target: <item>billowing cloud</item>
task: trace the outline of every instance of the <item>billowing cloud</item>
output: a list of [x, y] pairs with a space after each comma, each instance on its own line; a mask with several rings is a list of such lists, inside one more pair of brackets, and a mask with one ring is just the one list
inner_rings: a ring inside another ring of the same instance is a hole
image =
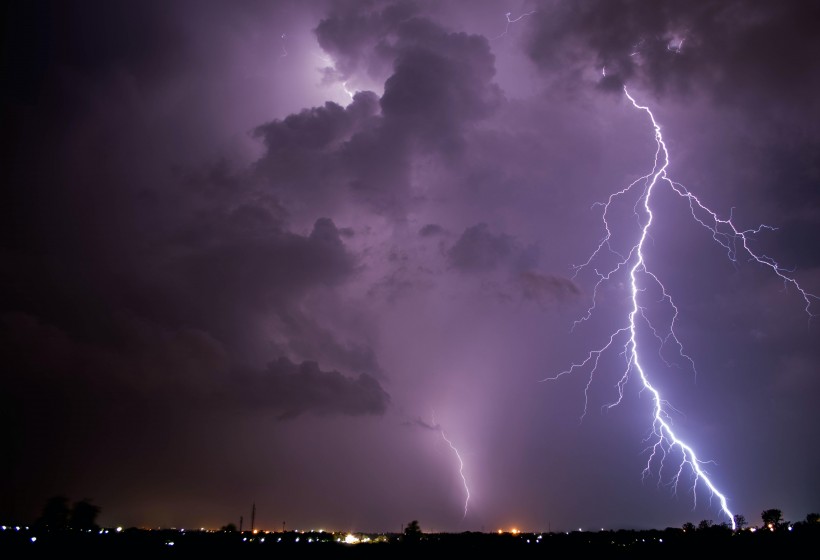
[[492, 270], [511, 257], [515, 247], [514, 240], [509, 236], [502, 233], [496, 234], [491, 232], [486, 222], [469, 227], [465, 230], [448, 252], [450, 261], [457, 269], [467, 272], [479, 272]]
[[546, 275], [531, 271], [525, 271], [520, 274], [521, 289], [524, 298], [535, 301], [541, 304], [567, 298], [580, 296], [581, 292], [579, 288], [575, 283], [568, 279], [551, 275]]
[[363, 373], [354, 378], [348, 378], [336, 371], [322, 371], [316, 362], [303, 362], [297, 365], [286, 358], [281, 358], [269, 365], [261, 375], [247, 376], [233, 391], [239, 404], [249, 404], [281, 411], [278, 415], [280, 419], [289, 419], [307, 413], [323, 416], [343, 414], [348, 415], [383, 414], [388, 406], [390, 398], [374, 377]]
[[536, 257], [533, 247], [524, 247], [512, 236], [502, 233], [494, 233], [486, 223], [479, 223], [467, 228], [449, 249], [447, 254], [450, 263], [460, 271], [468, 273], [478, 273], [491, 271], [503, 265], [516, 269], [525, 268], [534, 264]]
[[443, 227], [437, 224], [427, 224], [419, 230], [419, 235], [426, 237], [439, 235], [443, 233], [444, 231]]
[[806, 89], [795, 87], [804, 79], [812, 80], [816, 74], [806, 70], [818, 64], [813, 54], [819, 48], [816, 34], [804, 32], [818, 14], [818, 7], [810, 3], [792, 6], [761, 1], [724, 2], [718, 1], [699, 2], [695, 7], [672, 1], [646, 3], [629, 0], [605, 1], [587, 0], [555, 6], [555, 9], [539, 11], [531, 16], [534, 23], [529, 41], [529, 54], [538, 65], [548, 72], [557, 72], [564, 78], [585, 74], [591, 69], [605, 70], [609, 79], [602, 79], [602, 86], [632, 83], [672, 96], [705, 91], [723, 103], [753, 102], [757, 104], [774, 94], [818, 107], [811, 99], [799, 97]]
[[[671, 154], [669, 175], [748, 229], [767, 222], [753, 242], [813, 286], [817, 281], [818, 165], [816, 8], [809, 3], [627, 1], [531, 2], [505, 7], [494, 1], [440, 2], [398, 0], [237, 2], [178, 0], [160, 3], [67, 2], [10, 3], [0, 77], [5, 142], [0, 158], [5, 197], [1, 206], [0, 347], [1, 417], [11, 436], [0, 488], [0, 517], [28, 522], [47, 491], [95, 496], [108, 522], [218, 527], [236, 518], [237, 501], [257, 499], [265, 526], [391, 529], [417, 513], [423, 526], [465, 529], [508, 525], [512, 511], [533, 528], [683, 523], [694, 515], [688, 502], [671, 506], [641, 480], [643, 413], [627, 404], [593, 413], [598, 397], [623, 391], [624, 403], [647, 400], [622, 384], [623, 356], [600, 364], [587, 394], [583, 375], [537, 384], [608, 341], [608, 326], [624, 327], [628, 285], [595, 282], [630, 251], [618, 235], [639, 229], [642, 211], [629, 200], [601, 216], [606, 197], [650, 172], [656, 153], [651, 121], [622, 95], [625, 82], [656, 114]], [[686, 200], [661, 187], [645, 258], [678, 305], [677, 332], [698, 367], [696, 388], [685, 373], [655, 376], [669, 354], [687, 366], [668, 337], [661, 356], [646, 357], [657, 382], [676, 386], [674, 405], [687, 413], [680, 428], [693, 431], [747, 518], [783, 495], [800, 515], [816, 497], [805, 486], [819, 468], [817, 453], [784, 441], [782, 426], [760, 426], [754, 442], [735, 437], [764, 410], [810, 415], [811, 336], [802, 302], [747, 261], [732, 262], [691, 214]], [[433, 407], [458, 443], [478, 498], [463, 518], [463, 487], [434, 421], [421, 420]], [[787, 463], [806, 471], [776, 480], [758, 499], [759, 481]], [[811, 441], [817, 429], [805, 421], [791, 438]], [[599, 297], [595, 321], [582, 321], [593, 294]], [[597, 249], [606, 266], [578, 268]], [[774, 440], [779, 453], [759, 455]], [[589, 414], [576, 423], [588, 396]]]

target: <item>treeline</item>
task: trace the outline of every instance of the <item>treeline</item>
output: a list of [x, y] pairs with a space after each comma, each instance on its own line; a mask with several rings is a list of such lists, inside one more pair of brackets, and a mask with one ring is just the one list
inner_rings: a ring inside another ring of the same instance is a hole
[[[793, 523], [783, 519], [783, 515], [780, 509], [772, 508], [764, 510], [761, 514], [762, 525], [752, 528], [773, 531], [780, 531], [792, 529], [796, 527], [811, 526], [820, 522], [820, 513], [809, 513], [803, 520]], [[690, 522], [684, 523], [682, 528], [685, 532], [730, 530], [731, 526], [726, 521], [716, 525], [712, 520], [701, 520], [697, 526]], [[742, 531], [750, 526], [745, 517], [739, 513], [734, 516], [734, 531]]]
[[[65, 495], [56, 495], [47, 500], [40, 515], [32, 524], [33, 529], [53, 531], [73, 530], [88, 531], [101, 529], [96, 521], [102, 509], [87, 498], [72, 502]], [[680, 529], [686, 533], [706, 533], [737, 532], [749, 529], [756, 530], [783, 531], [809, 527], [820, 526], [820, 513], [814, 512], [807, 514], [804, 519], [796, 522], [784, 520], [781, 509], [771, 508], [763, 511], [760, 515], [762, 525], [752, 527], [743, 514], [736, 514], [733, 519], [734, 527], [726, 522], [716, 523], [707, 519], [702, 520], [696, 525], [691, 522], [684, 523]], [[406, 540], [420, 540], [423, 533], [418, 520], [413, 520], [404, 528], [402, 537]], [[229, 523], [220, 528], [222, 532], [237, 532], [236, 525]]]
[[505, 555], [514, 554], [516, 558], [555, 553], [623, 555], [633, 558], [683, 553], [722, 552], [759, 555], [763, 552], [782, 555], [820, 546], [820, 513], [810, 513], [802, 520], [794, 523], [784, 520], [781, 509], [766, 509], [761, 514], [762, 525], [750, 527], [743, 515], [734, 516], [734, 525], [707, 520], [659, 530], [578, 531], [551, 533], [425, 533], [417, 519], [408, 523], [400, 533], [371, 535], [359, 534], [356, 545], [346, 541], [345, 536], [326, 532], [271, 532], [239, 531], [230, 523], [215, 531], [152, 530], [133, 528], [118, 530], [100, 527], [96, 521], [102, 509], [87, 498], [72, 502], [64, 496], [55, 496], [47, 500], [40, 515], [29, 527], [3, 526], [0, 537], [0, 556], [13, 557], [71, 551], [97, 553], [106, 557], [137, 553], [141, 558], [172, 549], [177, 557], [188, 552], [200, 559], [203, 554], [223, 553], [231, 556], [307, 554], [312, 555], [328, 553], [360, 557], [402, 554], [402, 550], [416, 558], [424, 552], [450, 554], [476, 553]]
[[101, 528], [97, 523], [97, 519], [101, 511], [100, 507], [93, 504], [91, 499], [85, 498], [71, 503], [65, 495], [57, 495], [48, 499], [42, 510], [41, 514], [33, 523], [33, 529], [44, 531], [64, 531], [68, 530], [87, 531], [97, 531]]

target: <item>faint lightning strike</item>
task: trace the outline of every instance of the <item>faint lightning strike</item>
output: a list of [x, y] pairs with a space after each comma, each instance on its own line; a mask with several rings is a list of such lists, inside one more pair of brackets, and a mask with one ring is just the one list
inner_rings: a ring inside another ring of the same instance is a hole
[[[324, 56], [314, 53], [311, 54], [326, 64], [325, 70], [332, 70], [335, 74], [336, 70], [335, 67], [335, 63], [330, 57]], [[343, 80], [339, 76], [336, 81], [341, 84], [342, 89], [348, 96], [352, 101], [354, 99], [355, 95], [358, 90], [353, 90], [349, 89], [348, 84], [348, 80]]]
[[536, 13], [536, 9], [532, 11], [523, 13], [516, 18], [515, 19], [511, 19], [512, 12], [508, 12], [505, 14], [506, 18], [506, 23], [505, 30], [500, 34], [492, 38], [493, 40], [498, 39], [504, 36], [508, 33], [510, 25], [519, 21], [526, 17]]
[[[772, 258], [754, 251], [750, 245], [750, 238], [761, 231], [775, 229], [765, 225], [745, 230], [738, 229], [730, 218], [722, 219], [682, 185], [668, 178], [669, 154], [658, 123], [650, 109], [639, 104], [624, 87], [624, 93], [635, 109], [645, 112], [650, 118], [654, 131], [656, 150], [652, 171], [622, 189], [611, 194], [606, 201], [594, 205], [603, 207], [602, 218], [605, 234], [586, 262], [575, 267], [575, 276], [583, 269], [593, 267], [597, 258], [607, 251], [616, 257], [617, 263], [608, 270], [592, 269], [598, 278], [593, 290], [592, 303], [584, 315], [573, 323], [573, 327], [591, 318], [596, 306], [599, 288], [618, 273], [628, 272], [632, 305], [625, 324], [613, 332], [602, 346], [589, 352], [586, 358], [545, 381], [554, 380], [585, 368], [590, 370], [584, 392], [584, 416], [587, 410], [589, 390], [603, 354], [609, 350], [619, 349], [626, 362], [623, 374], [617, 382], [617, 399], [604, 407], [611, 408], [622, 402], [624, 388], [631, 372], [637, 372], [643, 389], [651, 393], [654, 407], [651, 435], [650, 455], [643, 473], [645, 478], [657, 460], [662, 471], [669, 456], [674, 450], [682, 455], [671, 481], [675, 492], [683, 474], [690, 471], [694, 479], [691, 490], [697, 506], [697, 485], [699, 481], [720, 501], [721, 509], [735, 530], [735, 521], [724, 494], [719, 492], [703, 468], [707, 462], [700, 460], [692, 447], [677, 437], [671, 426], [670, 413], [677, 412], [650, 382], [640, 358], [638, 340], [638, 325], [646, 326], [660, 343], [660, 348], [672, 341], [680, 354], [694, 367], [694, 362], [685, 352], [675, 332], [678, 309], [659, 278], [648, 269], [643, 251], [654, 217], [651, 201], [654, 190], [666, 184], [678, 195], [688, 202], [693, 219], [709, 231], [713, 239], [725, 249], [730, 260], [736, 262], [738, 251], [770, 269], [783, 281], [784, 287], [793, 286], [802, 298], [810, 321], [813, 316], [811, 305], [820, 298], [804, 290], [794, 278]], [[639, 238], [626, 254], [616, 251], [610, 244], [613, 234], [608, 220], [610, 208], [614, 201], [633, 191], [639, 191], [633, 210], [641, 226]], [[671, 318], [665, 332], [658, 331], [645, 313], [644, 294], [650, 288], [660, 289], [662, 301], [671, 308]]]
[[467, 515], [470, 496], [469, 488], [464, 473], [464, 463], [457, 449], [453, 444], [450, 439], [448, 439], [443, 429], [440, 432], [442, 437], [454, 452], [459, 462], [459, 471], [465, 490], [466, 498], [465, 498], [463, 519]]
[[446, 435], [442, 427], [436, 423], [435, 415], [433, 412], [432, 423], [434, 429], [438, 430], [442, 438], [449, 446], [455, 454], [459, 463], [459, 473], [461, 477], [466, 494], [464, 506], [464, 511], [462, 519], [466, 518], [468, 511], [468, 506], [470, 497], [470, 493], [467, 481], [464, 472], [464, 462], [458, 450]]

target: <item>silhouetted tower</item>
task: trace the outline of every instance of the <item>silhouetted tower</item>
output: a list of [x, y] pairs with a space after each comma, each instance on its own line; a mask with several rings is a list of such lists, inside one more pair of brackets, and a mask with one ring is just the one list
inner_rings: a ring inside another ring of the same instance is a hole
[[255, 518], [256, 510], [255, 501], [252, 506], [251, 527], [251, 532], [253, 532], [255, 528]]

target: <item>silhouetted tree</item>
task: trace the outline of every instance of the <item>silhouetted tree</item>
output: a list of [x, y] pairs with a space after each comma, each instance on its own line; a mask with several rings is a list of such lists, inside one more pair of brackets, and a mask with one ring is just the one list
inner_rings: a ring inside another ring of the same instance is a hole
[[704, 519], [699, 522], [698, 526], [698, 530], [706, 530], [713, 526], [713, 521]]
[[237, 529], [236, 525], [232, 523], [228, 523], [228, 524], [222, 527], [220, 531], [227, 532], [235, 532], [238, 530]]
[[735, 514], [734, 517], [734, 523], [736, 527], [736, 530], [741, 531], [745, 527], [749, 524], [748, 523], [743, 515], [739, 514]]
[[63, 495], [57, 495], [48, 499], [39, 518], [34, 523], [35, 527], [52, 531], [58, 531], [67, 529], [69, 525], [70, 511], [68, 505], [68, 498]]
[[773, 509], [764, 510], [761, 514], [762, 521], [765, 527], [771, 530], [776, 530], [781, 528], [783, 524], [782, 519], [782, 511], [779, 509]]
[[810, 524], [819, 523], [820, 521], [820, 513], [811, 513], [807, 514], [805, 519], [806, 523]]
[[687, 522], [683, 524], [682, 528], [684, 532], [691, 532], [695, 531], [696, 527], [695, 526], [692, 522]]
[[80, 530], [99, 530], [99, 526], [95, 523], [100, 511], [100, 507], [93, 505], [89, 499], [84, 499], [74, 503], [70, 512], [68, 521], [68, 525], [71, 529]]
[[722, 523], [714, 524], [710, 527], [710, 531], [714, 534], [731, 534], [732, 530], [728, 522], [723, 521]]
[[413, 520], [404, 528], [404, 536], [405, 542], [418, 542], [421, 538], [422, 533], [421, 529], [417, 520]]

